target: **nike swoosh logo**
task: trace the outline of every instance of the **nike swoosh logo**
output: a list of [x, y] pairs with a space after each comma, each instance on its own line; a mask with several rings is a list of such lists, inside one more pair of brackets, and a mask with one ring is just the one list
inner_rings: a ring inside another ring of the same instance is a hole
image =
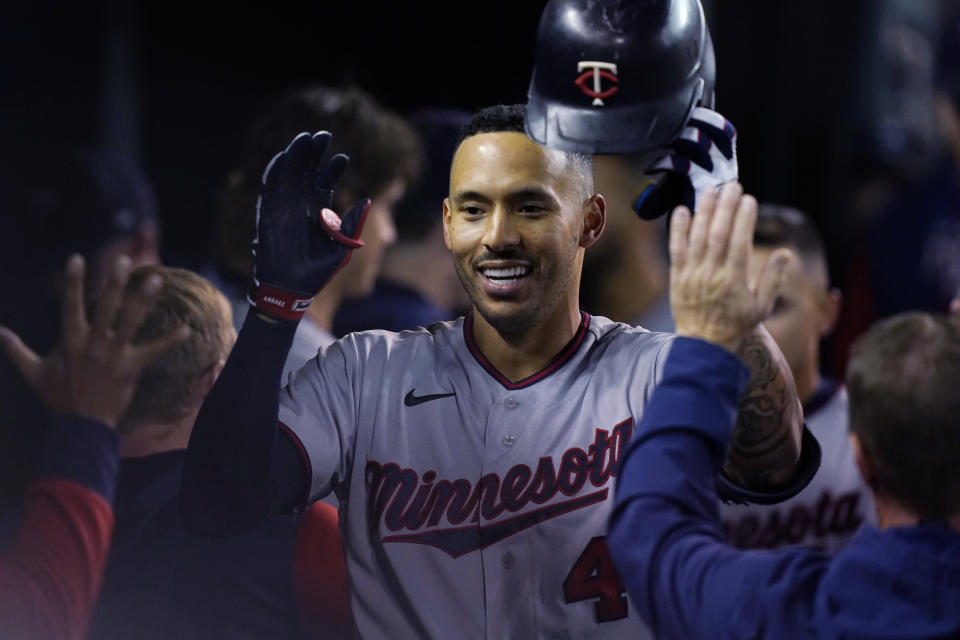
[[555, 503], [485, 526], [469, 526], [418, 533], [387, 536], [382, 539], [383, 542], [410, 543], [431, 546], [442, 550], [455, 558], [477, 550], [484, 549], [521, 531], [550, 519], [607, 500], [609, 490], [605, 488], [590, 494], [572, 499]]
[[433, 394], [418, 396], [414, 395], [415, 388], [409, 391], [404, 398], [404, 402], [405, 406], [411, 407], [430, 401], [455, 395], [455, 393]]

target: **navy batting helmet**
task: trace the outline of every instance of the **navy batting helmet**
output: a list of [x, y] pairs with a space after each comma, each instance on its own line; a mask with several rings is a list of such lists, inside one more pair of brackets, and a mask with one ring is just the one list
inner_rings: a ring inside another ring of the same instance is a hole
[[537, 143], [560, 150], [597, 154], [639, 153], [672, 143], [681, 132], [696, 105], [712, 107], [715, 70], [713, 46], [699, 0], [550, 0], [542, 15], [538, 30], [535, 65], [528, 93], [526, 132]]

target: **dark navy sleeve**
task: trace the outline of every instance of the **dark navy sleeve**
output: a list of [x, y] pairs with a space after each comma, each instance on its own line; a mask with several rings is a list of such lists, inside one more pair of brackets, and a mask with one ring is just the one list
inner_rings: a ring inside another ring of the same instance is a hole
[[47, 434], [45, 448], [38, 465], [37, 476], [65, 478], [100, 494], [107, 502], [112, 503], [114, 499], [118, 461], [118, 438], [115, 432], [106, 425], [94, 419], [73, 416], [56, 418]]
[[247, 315], [235, 345], [220, 376], [202, 406], [193, 430], [186, 455], [180, 495], [181, 514], [187, 526], [198, 533], [217, 536], [235, 535], [249, 530], [274, 513], [294, 510], [301, 503], [307, 467], [297, 448], [284, 437], [278, 437], [279, 396], [282, 370], [296, 330], [296, 324], [267, 321], [252, 309]]
[[738, 397], [750, 374], [735, 355], [706, 341], [678, 337], [665, 364], [662, 381], [654, 391], [618, 474], [615, 508], [611, 520], [608, 546], [630, 597], [656, 638], [805, 637], [817, 582], [826, 566], [826, 558], [795, 549], [772, 553], [738, 552], [725, 543], [719, 518], [716, 481], [735, 421]]
[[23, 517], [14, 540], [0, 559], [0, 626], [4, 637], [79, 640], [84, 637], [101, 583], [113, 525], [112, 503], [118, 462], [118, 444], [116, 434], [104, 424], [91, 419], [76, 417], [57, 418], [50, 430], [36, 478], [28, 488]]

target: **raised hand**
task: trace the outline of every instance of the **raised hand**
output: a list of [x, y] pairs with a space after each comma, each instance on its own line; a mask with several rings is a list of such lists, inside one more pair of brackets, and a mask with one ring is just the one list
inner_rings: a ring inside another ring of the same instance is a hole
[[670, 295], [677, 334], [704, 339], [718, 344], [735, 352], [741, 342], [771, 311], [776, 294], [783, 285], [786, 267], [793, 254], [789, 249], [778, 249], [770, 255], [754, 288], [750, 285], [748, 271], [757, 212], [757, 202], [751, 195], [744, 195], [740, 183], [730, 183], [718, 191], [709, 189], [701, 195], [695, 217], [685, 206], [678, 207], [673, 214], [670, 227], [669, 251], [671, 260], [670, 279]]
[[253, 244], [254, 266], [254, 282], [249, 297], [251, 303], [261, 312], [277, 319], [298, 321], [313, 297], [349, 259], [352, 251], [364, 245], [359, 239], [370, 203], [367, 199], [358, 202], [341, 218], [332, 210], [334, 186], [347, 167], [348, 156], [340, 154], [324, 159], [332, 136], [327, 131], [314, 134], [302, 133], [270, 161], [263, 175], [261, 193], [257, 206], [257, 233]]
[[55, 413], [93, 418], [115, 428], [132, 399], [140, 373], [150, 363], [188, 336], [190, 330], [184, 326], [166, 335], [141, 343], [132, 342], [137, 330], [154, 303], [161, 286], [159, 277], [149, 277], [137, 291], [125, 292], [131, 262], [125, 257], [116, 260], [90, 322], [85, 314], [83, 285], [85, 268], [83, 258], [74, 254], [67, 263], [62, 309], [60, 341], [52, 352], [44, 357], [37, 356], [14, 332], [0, 326], [0, 345], [28, 382]]
[[738, 167], [736, 153], [736, 129], [720, 113], [698, 106], [678, 139], [672, 143], [669, 150], [651, 163], [644, 173], [652, 181], [634, 201], [633, 206], [639, 217], [646, 219], [656, 219], [680, 204], [699, 211], [698, 196], [729, 182], [735, 182], [738, 178]]

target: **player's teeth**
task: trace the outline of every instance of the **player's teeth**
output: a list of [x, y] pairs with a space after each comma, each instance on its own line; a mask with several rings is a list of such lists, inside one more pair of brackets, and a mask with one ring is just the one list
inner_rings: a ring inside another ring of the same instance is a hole
[[485, 275], [489, 278], [505, 279], [508, 278], [516, 278], [526, 274], [528, 272], [529, 268], [525, 266], [515, 266], [517, 267], [503, 268], [489, 268], [484, 270]]

